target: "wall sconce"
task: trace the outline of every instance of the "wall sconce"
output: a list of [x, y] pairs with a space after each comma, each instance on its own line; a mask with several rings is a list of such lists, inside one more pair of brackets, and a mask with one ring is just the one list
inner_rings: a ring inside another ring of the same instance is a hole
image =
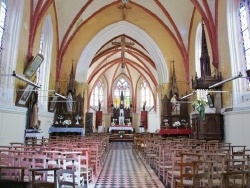
[[15, 73], [17, 72], [13, 71], [12, 76], [13, 76], [29, 84], [30, 85], [34, 86], [35, 87], [39, 88], [42, 87], [38, 85], [28, 79], [21, 75]]

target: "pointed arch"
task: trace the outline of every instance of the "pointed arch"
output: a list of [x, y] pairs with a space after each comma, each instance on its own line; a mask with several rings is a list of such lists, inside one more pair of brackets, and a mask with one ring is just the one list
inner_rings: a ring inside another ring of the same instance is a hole
[[126, 21], [121, 21], [108, 26], [102, 30], [89, 42], [84, 50], [81, 55], [78, 62], [76, 72], [76, 81], [81, 82], [86, 82], [87, 78], [88, 70], [90, 64], [96, 53], [102, 45], [108, 41], [115, 36], [125, 34], [132, 37], [132, 38], [136, 38], [138, 42], [142, 44], [148, 52], [152, 59], [155, 63], [158, 74], [158, 83], [160, 84], [168, 82], [169, 80], [168, 74], [166, 74], [168, 71], [166, 62], [162, 53], [158, 46], [148, 34], [140, 28]]
[[[4, 48], [2, 52], [1, 62], [3, 62], [1, 66], [1, 74], [8, 74], [12, 73], [12, 71], [16, 69], [19, 46], [20, 33], [22, 26], [22, 21], [23, 13], [24, 1], [9, 1], [7, 2], [8, 10], [6, 20], [6, 26], [5, 31], [7, 34], [3, 42]], [[0, 100], [2, 104], [14, 105], [14, 89], [9, 89], [14, 87], [15, 80], [12, 78], [14, 77], [7, 76], [0, 78]]]

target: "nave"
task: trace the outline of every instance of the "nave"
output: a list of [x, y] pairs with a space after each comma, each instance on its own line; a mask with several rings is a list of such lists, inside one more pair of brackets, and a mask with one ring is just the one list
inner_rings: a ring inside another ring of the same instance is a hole
[[150, 167], [146, 164], [143, 161], [133, 149], [133, 146], [131, 142], [110, 142], [110, 149], [106, 159], [105, 163], [95, 184], [95, 188], [159, 188], [164, 187]]

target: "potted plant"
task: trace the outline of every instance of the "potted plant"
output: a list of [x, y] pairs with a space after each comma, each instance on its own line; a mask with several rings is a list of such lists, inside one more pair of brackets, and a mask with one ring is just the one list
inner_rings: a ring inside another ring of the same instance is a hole
[[197, 100], [192, 103], [193, 108], [197, 110], [198, 111], [199, 119], [203, 121], [205, 120], [205, 109], [208, 104], [205, 100], [201, 99], [202, 100]]

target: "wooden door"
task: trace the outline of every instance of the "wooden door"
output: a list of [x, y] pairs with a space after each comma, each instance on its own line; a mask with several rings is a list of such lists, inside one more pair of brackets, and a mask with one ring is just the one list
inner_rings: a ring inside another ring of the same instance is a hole
[[144, 126], [145, 130], [148, 128], [148, 111], [141, 111], [141, 124]]
[[101, 125], [102, 125], [102, 111], [96, 111], [96, 129], [98, 129], [98, 126]]

